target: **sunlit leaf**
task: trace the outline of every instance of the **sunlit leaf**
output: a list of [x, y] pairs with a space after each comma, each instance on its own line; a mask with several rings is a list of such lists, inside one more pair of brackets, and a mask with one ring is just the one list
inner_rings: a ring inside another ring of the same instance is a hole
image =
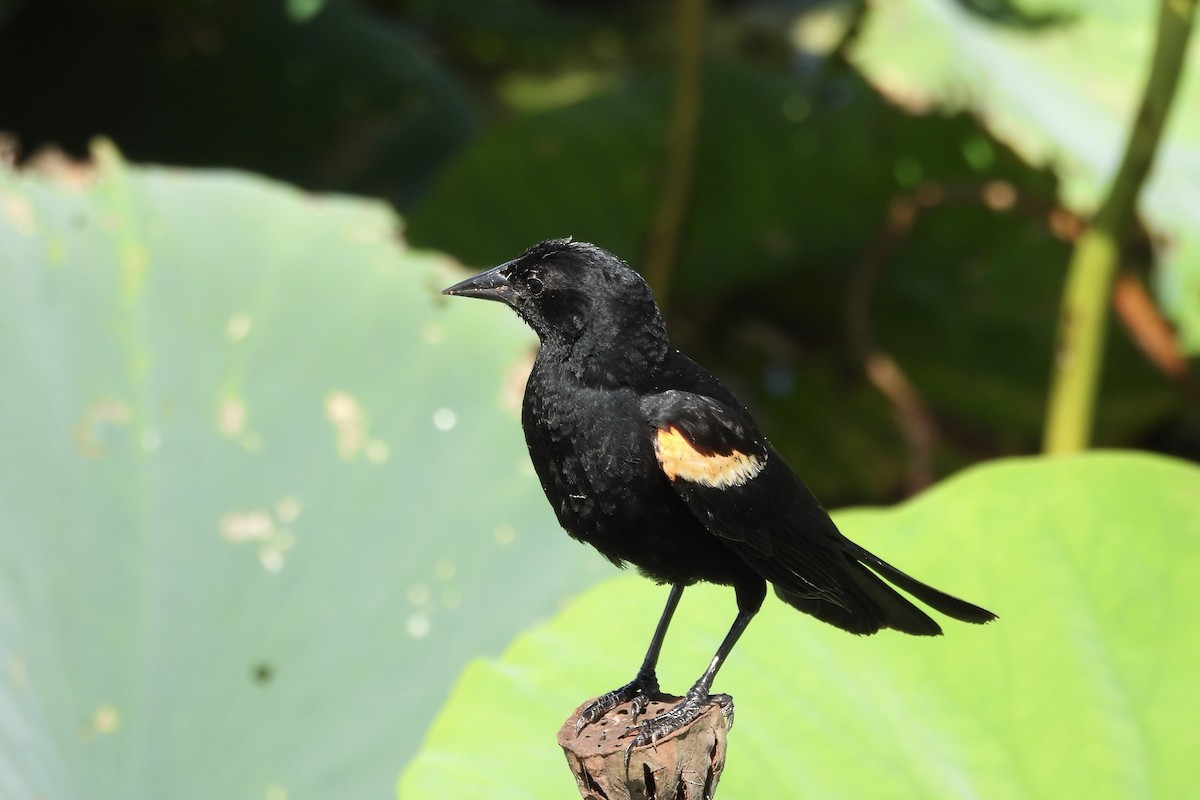
[[[891, 633], [853, 638], [770, 599], [718, 677], [716, 689], [733, 694], [738, 712], [720, 797], [935, 798], [1185, 797], [1192, 792], [1200, 735], [1193, 720], [1200, 696], [1194, 670], [1200, 655], [1200, 629], [1193, 623], [1200, 601], [1200, 468], [1148, 456], [1105, 454], [1070, 459], [1003, 462], [971, 470], [898, 509], [847, 511], [836, 516], [844, 531], [908, 572], [993, 609], [1000, 619], [979, 628], [947, 620], [943, 638], [921, 639]], [[581, 701], [632, 678], [667, 591], [630, 575], [596, 586], [552, 621], [518, 638], [500, 660], [471, 663], [399, 787], [402, 800], [444, 797], [451, 786], [456, 798], [559, 798], [572, 796], [572, 778], [553, 739], [559, 726]], [[667, 637], [660, 673], [665, 690], [682, 691], [701, 672], [735, 613], [732, 592], [719, 586], [689, 589]]]

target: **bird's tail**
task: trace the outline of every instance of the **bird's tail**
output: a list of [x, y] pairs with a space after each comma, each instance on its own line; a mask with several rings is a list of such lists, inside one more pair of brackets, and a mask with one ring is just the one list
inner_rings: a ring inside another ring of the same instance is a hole
[[996, 614], [971, 603], [943, 592], [915, 579], [865, 550], [858, 555], [861, 561], [895, 585], [941, 613], [964, 622], [980, 624], [995, 620]]
[[838, 594], [816, 597], [775, 585], [776, 594], [785, 602], [828, 623], [857, 634], [870, 634], [886, 627], [914, 635], [938, 635], [942, 633], [940, 626], [928, 615], [886, 582], [883, 578], [934, 609], [958, 620], [973, 623], [984, 623], [996, 618], [991, 612], [936, 589], [915, 579], [859, 547], [855, 552], [846, 554], [846, 567], [840, 574], [846, 581]]

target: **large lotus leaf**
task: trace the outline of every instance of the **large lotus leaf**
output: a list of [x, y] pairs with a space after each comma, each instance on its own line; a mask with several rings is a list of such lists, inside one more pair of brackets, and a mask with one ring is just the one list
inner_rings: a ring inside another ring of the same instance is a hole
[[[891, 633], [856, 638], [805, 617], [770, 598], [719, 676], [716, 689], [733, 694], [738, 712], [720, 797], [933, 798], [1185, 797], [1194, 793], [1200, 687], [1195, 678], [1200, 651], [1200, 492], [1200, 468], [1142, 455], [1098, 454], [1066, 459], [999, 462], [967, 471], [897, 509], [846, 511], [836, 518], [851, 536], [909, 572], [997, 611], [999, 620], [980, 628], [946, 620], [944, 638], [922, 639]], [[550, 622], [518, 638], [499, 661], [477, 661], [469, 667], [399, 787], [403, 800], [430, 798], [546, 798], [571, 796], [572, 779], [554, 741], [555, 730], [580, 701], [632, 678], [666, 592], [632, 576], [597, 585]], [[664, 688], [681, 692], [702, 670], [734, 613], [732, 593], [718, 586], [689, 589], [666, 641], [661, 672]]]
[[369, 797], [387, 793], [468, 658], [493, 651], [602, 569], [593, 554], [559, 534], [529, 468], [513, 407], [532, 336], [499, 306], [437, 302], [436, 290], [459, 277], [446, 259], [399, 245], [396, 218], [380, 204], [313, 197], [245, 175], [129, 168], [110, 154], [97, 169], [74, 169], [74, 184], [26, 174], [0, 173], [0, 533], [0, 796], [8, 798]]
[[[1029, 29], [993, 23], [954, 0], [900, 0], [873, 5], [852, 55], [859, 66], [888, 95], [914, 108], [970, 109], [978, 113], [995, 134], [1036, 164], [1053, 164], [1061, 178], [1063, 199], [1084, 213], [1094, 210], [1117, 168], [1149, 70], [1158, 4], [1141, 0], [1108, 0], [1086, 3], [1039, 3], [1040, 8], [1068, 13], [1068, 22]], [[1200, 161], [1200, 58], [1193, 46], [1154, 169], [1144, 189], [1139, 207], [1149, 224], [1168, 238], [1157, 280], [1161, 299], [1180, 325], [1185, 343], [1192, 352], [1200, 352]]]

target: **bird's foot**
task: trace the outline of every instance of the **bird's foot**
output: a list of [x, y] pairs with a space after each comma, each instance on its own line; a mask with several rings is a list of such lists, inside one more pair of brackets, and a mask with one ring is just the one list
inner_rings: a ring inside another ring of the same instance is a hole
[[659, 685], [656, 677], [652, 672], [648, 674], [640, 674], [628, 684], [605, 694], [597, 698], [579, 713], [575, 727], [577, 736], [588, 725], [595, 723], [605, 716], [608, 712], [625, 703], [630, 703], [630, 720], [635, 719], [644, 712], [652, 697], [659, 693]]
[[640, 724], [635, 728], [636, 734], [625, 752], [625, 762], [627, 767], [633, 749], [649, 745], [672, 734], [690, 724], [705, 713], [713, 702], [720, 706], [728, 726], [732, 727], [733, 717], [733, 699], [727, 694], [710, 695], [694, 686], [679, 703], [661, 714]]

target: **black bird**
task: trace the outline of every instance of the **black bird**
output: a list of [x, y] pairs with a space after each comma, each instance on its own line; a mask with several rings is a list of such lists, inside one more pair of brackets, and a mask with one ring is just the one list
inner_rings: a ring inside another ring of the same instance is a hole
[[691, 722], [704, 710], [715, 674], [765, 599], [768, 581], [785, 603], [854, 634], [870, 634], [886, 627], [914, 635], [940, 635], [940, 626], [883, 579], [947, 616], [980, 624], [996, 618], [993, 613], [919, 582], [843, 536], [805, 484], [769, 444], [739, 400], [710, 373], [672, 347], [648, 284], [622, 260], [596, 245], [559, 238], [534, 245], [517, 258], [446, 289], [443, 294], [498, 300], [513, 308], [542, 342], [524, 394], [522, 423], [532, 464], [562, 527], [574, 538], [592, 545], [616, 565], [634, 564], [643, 575], [673, 587], [643, 663], [633, 682], [598, 699], [580, 715], [580, 729], [623, 702], [632, 701], [637, 717], [657, 690], [656, 665], [665, 634], [684, 588], [700, 580], [733, 587], [739, 612], [711, 662], [680, 704], [640, 726], [632, 747], [649, 743]]

